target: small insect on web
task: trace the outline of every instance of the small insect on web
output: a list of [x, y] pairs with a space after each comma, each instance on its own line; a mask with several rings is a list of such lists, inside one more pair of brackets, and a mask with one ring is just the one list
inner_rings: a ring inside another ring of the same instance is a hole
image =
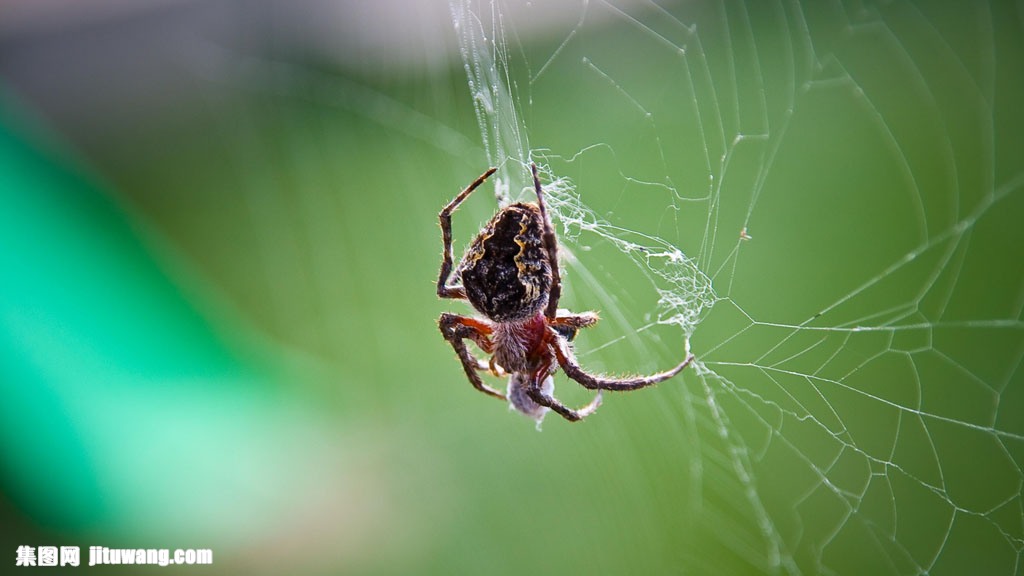
[[[497, 170], [491, 167], [454, 198], [439, 214], [443, 240], [443, 256], [437, 287], [438, 297], [467, 300], [486, 320], [445, 313], [438, 319], [441, 333], [455, 350], [472, 385], [483, 393], [510, 402], [511, 406], [539, 423], [550, 409], [570, 421], [578, 421], [595, 412], [602, 402], [602, 390], [621, 391], [634, 390], [655, 384], [678, 374], [694, 359], [692, 355], [670, 370], [647, 376], [619, 379], [592, 375], [580, 367], [570, 344], [578, 330], [596, 324], [599, 316], [593, 312], [574, 314], [558, 309], [561, 287], [556, 235], [547, 214], [536, 165], [530, 164], [538, 203], [515, 203], [500, 209], [475, 237], [453, 274], [451, 215], [465, 199]], [[571, 409], [553, 397], [553, 374], [559, 368], [585, 388], [599, 390], [593, 400], [580, 409]], [[489, 372], [496, 376], [509, 375], [507, 395], [486, 385], [477, 372]], [[476, 357], [465, 345], [467, 338], [491, 358], [486, 362]]]

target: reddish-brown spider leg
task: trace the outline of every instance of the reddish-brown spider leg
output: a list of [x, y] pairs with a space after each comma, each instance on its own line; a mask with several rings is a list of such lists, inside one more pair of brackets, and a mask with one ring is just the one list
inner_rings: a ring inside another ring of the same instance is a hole
[[493, 344], [488, 337], [491, 328], [476, 320], [448, 313], [443, 313], [438, 322], [441, 333], [454, 349], [471, 384], [479, 391], [502, 400], [506, 400], [506, 396], [499, 391], [484, 384], [476, 370], [487, 370], [488, 365], [473, 355], [465, 345], [464, 340], [469, 339], [475, 342], [483, 351], [490, 353], [493, 349]]
[[547, 215], [542, 189], [538, 175], [537, 165], [531, 162], [531, 169], [539, 208], [544, 226], [544, 241], [548, 256], [552, 275], [552, 279], [545, 316], [550, 319], [555, 319], [560, 296], [561, 288], [560, 272], [557, 254], [557, 237], [550, 220]]
[[[569, 342], [573, 341], [579, 329], [589, 327], [595, 325], [599, 320], [599, 315], [595, 312], [590, 311], [577, 314], [563, 314], [550, 321], [549, 325], [553, 327], [557, 333]], [[566, 311], [559, 311], [560, 313]]]
[[586, 388], [591, 389], [618, 391], [630, 391], [649, 386], [666, 380], [676, 375], [691, 363], [694, 359], [694, 355], [689, 355], [686, 360], [670, 370], [646, 376], [622, 379], [610, 378], [589, 374], [580, 367], [568, 345], [561, 341], [556, 330], [551, 336], [557, 341], [554, 345], [557, 361], [566, 375]]
[[451, 223], [451, 215], [465, 199], [489, 177], [498, 169], [490, 168], [479, 177], [452, 200], [439, 214], [439, 218], [442, 231], [443, 243], [443, 257], [437, 284], [437, 295], [442, 298], [466, 299], [465, 289], [461, 286], [449, 286], [448, 281], [453, 268], [453, 257]]
[[528, 396], [536, 403], [551, 409], [570, 422], [577, 422], [594, 413], [602, 403], [602, 392], [599, 390], [596, 396], [585, 406], [577, 410], [569, 408], [553, 397], [542, 390], [542, 385], [545, 379], [550, 373], [550, 364], [544, 366], [534, 374], [526, 391]]

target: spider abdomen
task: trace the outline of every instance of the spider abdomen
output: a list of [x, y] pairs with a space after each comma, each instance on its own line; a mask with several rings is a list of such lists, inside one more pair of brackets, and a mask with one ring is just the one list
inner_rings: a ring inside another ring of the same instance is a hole
[[503, 322], [525, 319], [535, 315], [547, 305], [552, 279], [552, 275], [544, 240], [544, 227], [541, 214], [536, 205], [517, 203], [508, 206], [499, 211], [474, 239], [460, 263], [458, 272], [470, 303], [479, 311], [494, 321]]

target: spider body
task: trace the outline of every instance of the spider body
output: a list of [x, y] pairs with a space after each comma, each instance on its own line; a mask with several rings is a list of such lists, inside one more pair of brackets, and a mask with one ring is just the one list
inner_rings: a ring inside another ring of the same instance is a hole
[[[591, 326], [599, 320], [596, 313], [571, 314], [557, 308], [561, 290], [560, 274], [557, 257], [557, 238], [547, 216], [536, 166], [531, 164], [537, 203], [515, 203], [501, 209], [481, 230], [471, 243], [457, 268], [453, 269], [451, 216], [460, 204], [497, 169], [491, 168], [454, 198], [439, 214], [444, 250], [436, 291], [441, 298], [466, 299], [486, 320], [445, 313], [439, 318], [439, 328], [456, 353], [471, 384], [481, 392], [509, 402], [513, 408], [540, 422], [549, 409], [569, 420], [577, 421], [594, 412], [600, 404], [603, 390], [624, 391], [645, 387], [675, 376], [693, 360], [692, 355], [671, 370], [647, 376], [619, 379], [593, 375], [582, 370], [570, 346], [579, 329]], [[572, 379], [589, 389], [599, 390], [593, 400], [581, 409], [570, 409], [553, 397], [553, 374], [559, 366]], [[509, 376], [507, 395], [484, 384], [478, 372]], [[465, 346], [468, 339], [491, 358], [487, 363], [479, 359]]]

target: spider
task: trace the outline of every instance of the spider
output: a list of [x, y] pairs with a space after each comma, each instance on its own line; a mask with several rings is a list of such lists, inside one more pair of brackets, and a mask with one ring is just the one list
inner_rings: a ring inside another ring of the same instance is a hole
[[[438, 297], [467, 300], [487, 320], [446, 313], [441, 314], [438, 323], [442, 335], [453, 347], [471, 384], [481, 392], [510, 403], [511, 407], [532, 418], [539, 424], [549, 409], [574, 423], [595, 412], [602, 402], [602, 390], [621, 391], [636, 390], [668, 379], [682, 371], [693, 359], [692, 354], [673, 369], [647, 376], [617, 379], [593, 375], [581, 368], [570, 346], [579, 329], [593, 326], [599, 319], [595, 312], [573, 314], [558, 308], [561, 284], [557, 253], [557, 238], [547, 214], [536, 164], [530, 164], [538, 203], [514, 203], [500, 209], [474, 238], [453, 274], [451, 216], [463, 201], [495, 172], [497, 168], [490, 168], [455, 197], [439, 214], [443, 240], [443, 256], [437, 286]], [[588, 389], [598, 390], [593, 400], [580, 409], [571, 409], [553, 397], [553, 375], [559, 366], [569, 377]], [[477, 372], [489, 372], [496, 376], [509, 375], [507, 395], [485, 384]], [[487, 363], [476, 357], [465, 345], [466, 338], [491, 357]]]

